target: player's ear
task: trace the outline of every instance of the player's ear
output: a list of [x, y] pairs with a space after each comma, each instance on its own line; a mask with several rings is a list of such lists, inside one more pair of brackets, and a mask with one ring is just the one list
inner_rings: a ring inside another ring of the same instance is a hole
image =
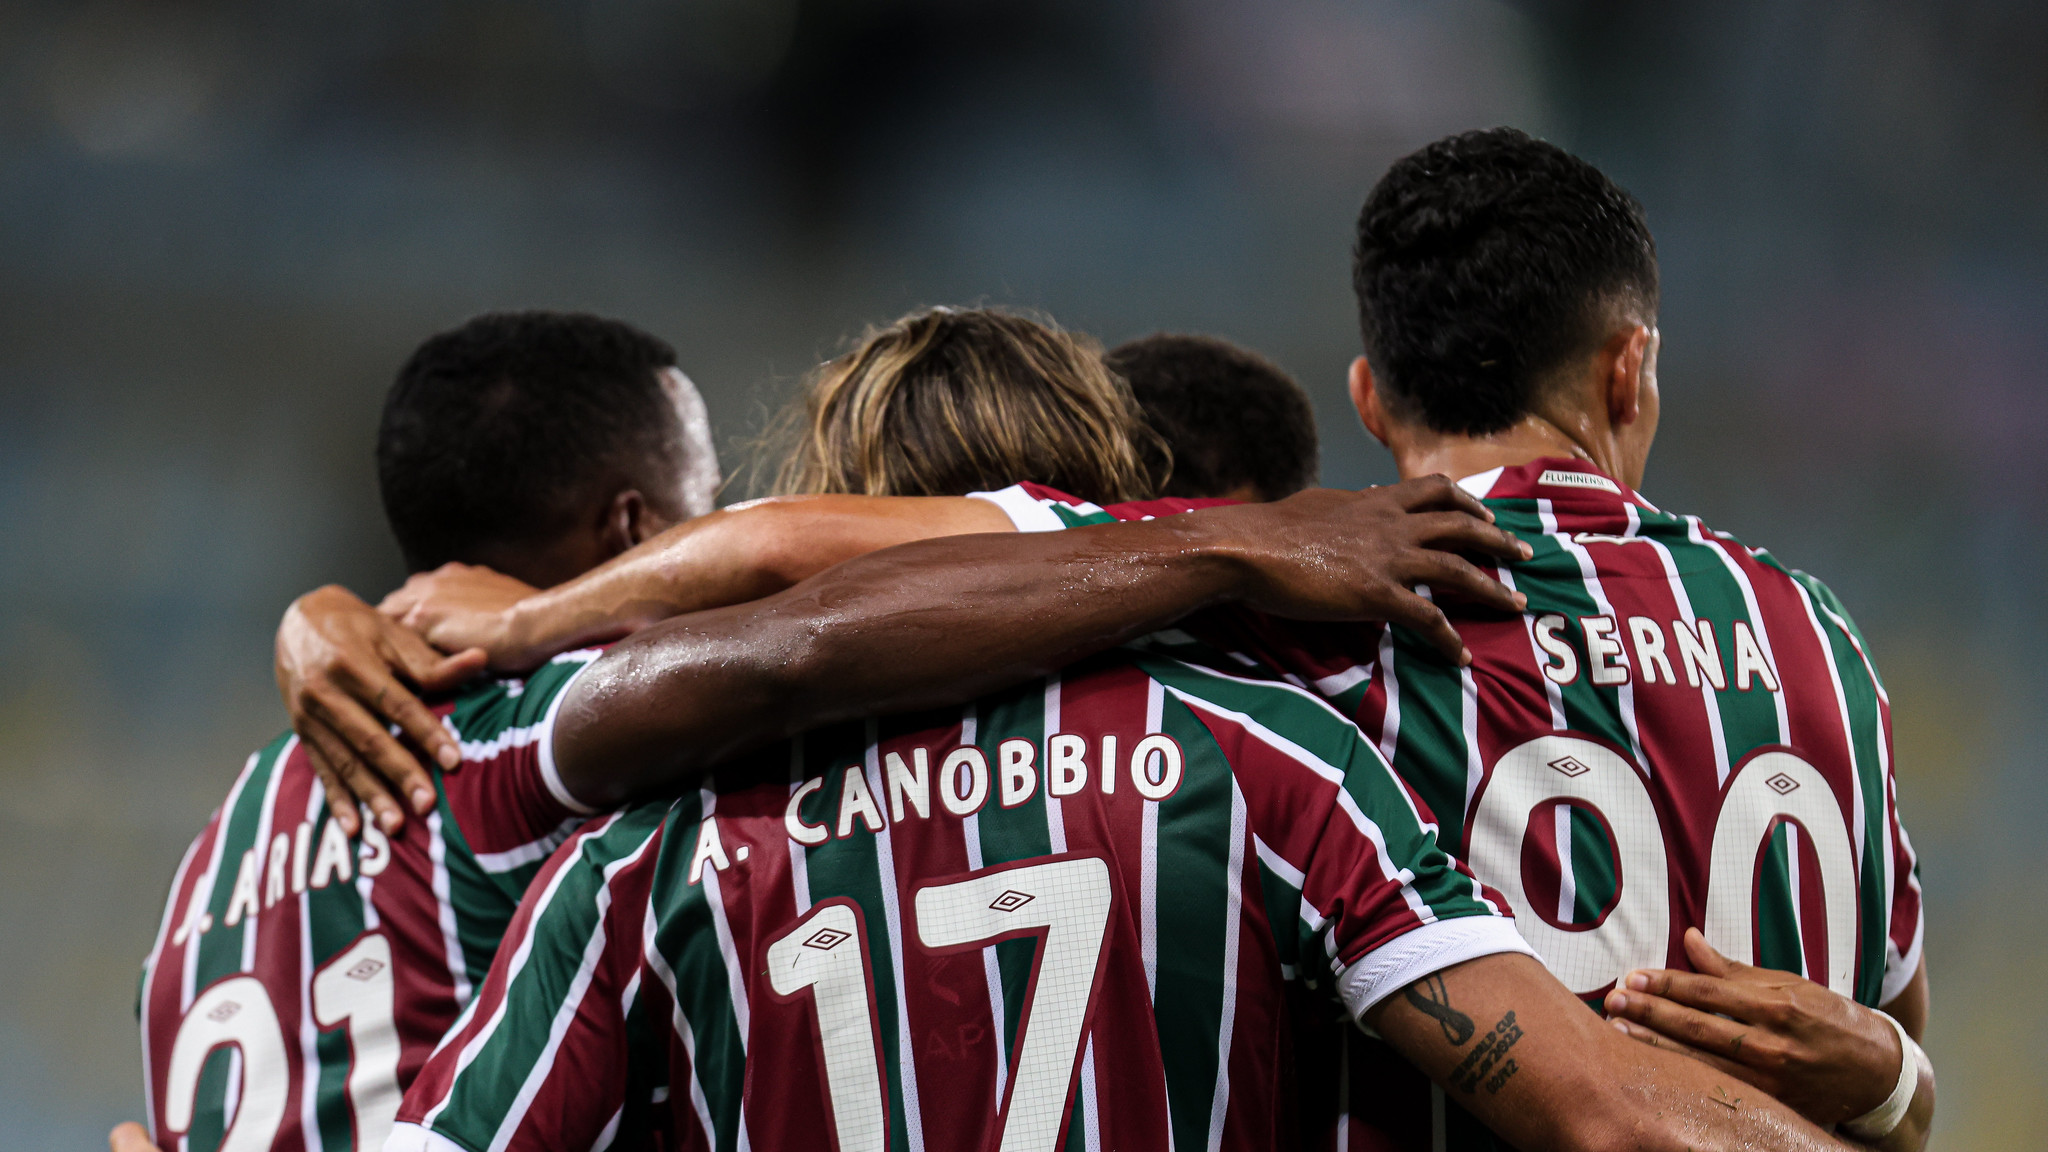
[[1361, 354], [1351, 363], [1348, 380], [1349, 394], [1362, 423], [1370, 434], [1383, 445], [1388, 445], [1388, 420], [1381, 401], [1372, 369], [1367, 358]]
[[1654, 332], [1645, 325], [1635, 324], [1616, 331], [1604, 345], [1601, 355], [1609, 425], [1618, 428], [1634, 423], [1642, 413], [1644, 374], [1646, 370], [1654, 371], [1651, 349]]
[[616, 493], [605, 510], [604, 520], [599, 529], [599, 538], [606, 559], [631, 549], [659, 530], [653, 523], [645, 497], [635, 488], [629, 488]]

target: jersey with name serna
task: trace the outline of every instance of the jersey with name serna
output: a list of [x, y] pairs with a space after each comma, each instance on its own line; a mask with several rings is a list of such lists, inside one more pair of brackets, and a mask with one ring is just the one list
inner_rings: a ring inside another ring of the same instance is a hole
[[1492, 896], [1441, 851], [1411, 796], [1353, 724], [1301, 689], [1142, 654], [1113, 653], [957, 710], [827, 728], [720, 772], [721, 786], [671, 804], [635, 807], [572, 838], [537, 881], [476, 1002], [409, 1092], [391, 1147], [491, 1152], [640, 1146], [650, 1138], [690, 1149], [838, 1149], [842, 1152], [1269, 1149], [1296, 1138], [1286, 1076], [1285, 981], [1298, 976], [1355, 1013], [1431, 970], [1482, 955], [1526, 949]]
[[546, 739], [564, 687], [596, 652], [560, 656], [524, 681], [493, 681], [465, 690], [433, 708], [461, 741], [462, 764], [449, 773], [436, 770], [437, 806], [389, 839], [366, 816], [359, 837], [346, 837], [328, 814], [324, 791], [297, 737], [284, 736], [253, 756], [178, 867], [159, 932], [143, 968], [139, 1003], [150, 1126], [158, 1146], [177, 1152], [377, 1152], [384, 1143], [403, 1092], [482, 979], [527, 884], [550, 854], [584, 818], [551, 775]]
[[[1359, 626], [1293, 630], [1240, 610], [1209, 614], [1186, 629], [1315, 690], [1356, 721], [1437, 816], [1442, 842], [1512, 903], [1519, 928], [1571, 991], [1594, 999], [1633, 967], [1687, 967], [1681, 934], [1694, 926], [1734, 959], [1799, 973], [1872, 1006], [1901, 992], [1919, 964], [1922, 930], [1915, 858], [1895, 810], [1889, 702], [1860, 632], [1829, 588], [1691, 517], [1665, 513], [1581, 460], [1551, 459], [1463, 480], [1534, 553], [1532, 560], [1487, 570], [1529, 598], [1525, 615], [1504, 616], [1445, 606], [1475, 660], [1459, 670], [1406, 630]], [[1348, 1043], [1350, 1146], [1485, 1148], [1492, 1139], [1384, 1050], [1362, 1039]], [[1101, 509], [1028, 484], [993, 496], [1025, 530], [1184, 511], [1186, 504], [1140, 504]], [[1358, 1094], [1406, 1076], [1424, 1115], [1365, 1109]], [[1303, 1057], [1304, 1092], [1315, 1092], [1318, 1061]]]

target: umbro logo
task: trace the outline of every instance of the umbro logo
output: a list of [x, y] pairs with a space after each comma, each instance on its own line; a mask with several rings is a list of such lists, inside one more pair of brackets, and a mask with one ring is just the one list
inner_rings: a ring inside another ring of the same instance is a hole
[[1570, 756], [1565, 756], [1549, 762], [1548, 766], [1569, 778], [1575, 778], [1591, 771], [1590, 767]]
[[834, 928], [822, 928], [804, 941], [804, 946], [827, 952], [851, 937], [849, 933]]
[[366, 958], [344, 972], [347, 977], [359, 981], [368, 981], [385, 968], [385, 964], [380, 960]]
[[1766, 779], [1765, 783], [1775, 792], [1780, 795], [1785, 795], [1800, 787], [1800, 783], [1784, 773], [1780, 772]]
[[217, 1023], [225, 1022], [240, 1011], [243, 1006], [238, 1002], [230, 1000], [223, 1002], [207, 1014], [207, 1018]]
[[1005, 913], [1015, 911], [1035, 899], [1035, 895], [1013, 890], [1007, 890], [988, 905], [991, 909]]

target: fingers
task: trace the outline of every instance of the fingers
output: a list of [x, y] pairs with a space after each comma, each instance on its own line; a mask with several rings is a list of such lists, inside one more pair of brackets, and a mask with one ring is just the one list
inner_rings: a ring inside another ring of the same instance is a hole
[[339, 745], [338, 739], [322, 724], [308, 717], [295, 721], [302, 745], [324, 791], [330, 814], [347, 836], [355, 836], [360, 830], [360, 821], [354, 799], [340, 783], [339, 773], [326, 749]]
[[1768, 1007], [1766, 995], [1772, 1004], [1780, 1000], [1775, 991], [1719, 977], [1663, 969], [1635, 971], [1627, 974], [1617, 988], [1635, 992], [1642, 992], [1710, 1012], [1731, 1016], [1739, 1020], [1757, 1022]]
[[1418, 542], [1426, 546], [1445, 551], [1478, 553], [1512, 561], [1526, 560], [1534, 554], [1530, 546], [1511, 533], [1488, 522], [1482, 522], [1461, 511], [1435, 511], [1412, 514]]
[[483, 672], [489, 665], [489, 651], [480, 647], [471, 647], [439, 659], [435, 665], [416, 678], [416, 682], [422, 691], [431, 694], [451, 691]]
[[1439, 608], [1429, 600], [1407, 589], [1396, 589], [1390, 596], [1387, 603], [1381, 606], [1381, 613], [1388, 622], [1405, 628], [1415, 633], [1459, 667], [1468, 666], [1472, 661], [1472, 656], [1459, 635]]
[[1623, 1018], [1702, 1051], [1740, 1062], [1743, 1058], [1743, 1046], [1753, 1029], [1748, 1025], [1694, 1009], [1659, 996], [1618, 988], [1608, 993], [1604, 1006], [1611, 1017]]
[[1648, 1046], [1680, 1054], [1717, 1069], [1746, 1083], [1757, 1085], [1756, 1072], [1746, 1066], [1704, 1051], [1658, 1033], [1624, 1018], [1616, 1017], [1609, 1022], [1623, 1034]]
[[1416, 573], [1415, 583], [1427, 584], [1433, 597], [1449, 596], [1511, 614], [1521, 612], [1527, 605], [1526, 595], [1512, 591], [1468, 561], [1454, 554], [1433, 552], [1424, 554], [1420, 564], [1426, 571]]
[[1490, 524], [1495, 520], [1493, 512], [1480, 501], [1441, 473], [1404, 481], [1387, 490], [1399, 506], [1410, 512], [1431, 511], [1446, 511], [1463, 512]]
[[1698, 928], [1688, 928], [1685, 933], [1684, 944], [1687, 955], [1695, 970], [1708, 976], [1725, 977], [1732, 975], [1737, 967], [1748, 967], [1731, 959], [1712, 947]]
[[416, 811], [423, 813], [433, 806], [433, 786], [424, 769], [382, 726], [350, 698], [333, 692], [313, 697], [309, 710], [320, 724], [307, 726], [348, 792], [370, 806], [386, 834], [394, 834], [404, 823], [404, 814], [389, 790], [394, 787], [411, 801]]
[[[381, 676], [367, 702], [382, 719], [395, 725], [447, 770], [460, 764], [460, 746], [439, 719], [413, 693], [388, 675]], [[396, 669], [429, 691], [443, 690], [451, 667], [471, 674], [482, 667], [478, 656], [467, 653], [445, 658], [408, 629], [392, 627], [382, 654]], [[392, 778], [407, 785], [417, 811], [423, 813], [432, 803], [431, 782]], [[387, 766], [374, 750], [366, 749], [382, 768]], [[397, 745], [386, 736], [376, 747]], [[412, 757], [398, 750], [406, 765], [412, 765]], [[409, 776], [403, 765], [389, 765]], [[414, 792], [424, 786], [424, 800]]]
[[122, 1123], [113, 1128], [109, 1135], [109, 1144], [110, 1152], [154, 1152], [155, 1146], [151, 1141], [146, 1130], [139, 1124], [131, 1121]]

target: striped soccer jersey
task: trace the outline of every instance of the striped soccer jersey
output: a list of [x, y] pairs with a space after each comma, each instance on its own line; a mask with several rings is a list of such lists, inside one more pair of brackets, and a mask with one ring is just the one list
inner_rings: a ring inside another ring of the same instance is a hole
[[[1438, 818], [1443, 842], [1509, 899], [1524, 935], [1568, 988], [1592, 999], [1633, 967], [1685, 967], [1683, 929], [1698, 926], [1722, 952], [1759, 965], [1798, 972], [1871, 1006], [1896, 997], [1918, 967], [1922, 936], [1917, 864], [1895, 808], [1888, 699], [1859, 632], [1829, 588], [1691, 517], [1666, 514], [1581, 460], [1550, 459], [1461, 481], [1536, 552], [1532, 560], [1492, 570], [1530, 601], [1519, 618], [1449, 610], [1476, 662], [1457, 670], [1404, 630], [1372, 627], [1289, 629], [1240, 610], [1209, 615], [1186, 629], [1312, 688], [1353, 717]], [[1304, 1095], [1352, 1103], [1339, 1146], [1489, 1148], [1493, 1138], [1372, 1040], [1323, 1038], [1348, 1048], [1341, 1061], [1302, 1058]], [[1181, 510], [1149, 504], [1102, 510], [1029, 485], [998, 497], [1020, 529], [1043, 529]], [[1359, 1111], [1356, 1102], [1404, 1076], [1435, 1115]], [[1313, 1082], [1317, 1069], [1349, 1083]]]
[[657, 1145], [696, 1149], [1001, 1149], [1262, 1150], [1293, 1139], [1284, 983], [1297, 975], [1355, 1013], [1430, 971], [1476, 956], [1526, 949], [1492, 898], [1436, 846], [1432, 826], [1366, 738], [1324, 703], [1298, 687], [1123, 650], [952, 711], [826, 728], [722, 770], [718, 788], [596, 821], [559, 850], [535, 883], [477, 999], [409, 1090], [390, 1148], [487, 1152]]
[[560, 656], [524, 681], [496, 681], [465, 690], [434, 708], [461, 741], [462, 766], [436, 775], [437, 806], [391, 839], [366, 818], [359, 838], [347, 838], [328, 816], [324, 791], [296, 737], [285, 736], [250, 757], [224, 803], [187, 850], [174, 879], [159, 932], [142, 971], [139, 1006], [149, 1118], [156, 1143], [174, 1151], [374, 1152], [384, 1143], [403, 1091], [482, 980], [528, 881], [584, 817], [553, 776], [547, 740], [564, 687], [597, 653], [591, 650]]

